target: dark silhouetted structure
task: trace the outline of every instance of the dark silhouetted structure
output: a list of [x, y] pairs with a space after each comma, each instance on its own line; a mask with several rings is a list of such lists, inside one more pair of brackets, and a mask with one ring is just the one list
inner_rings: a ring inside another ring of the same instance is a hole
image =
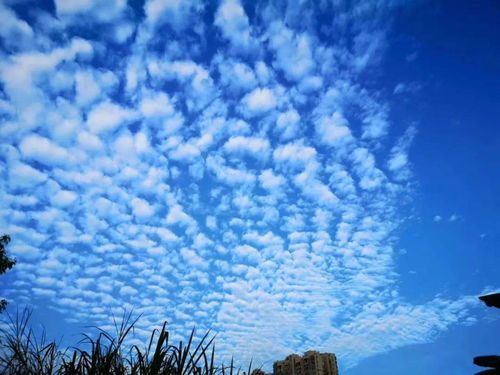
[[[500, 375], [500, 356], [492, 355], [487, 356], [478, 356], [473, 359], [473, 364], [483, 367], [489, 367], [490, 369], [482, 371], [475, 375], [480, 375], [495, 374]], [[479, 299], [484, 302], [487, 306], [492, 307], [500, 308], [500, 293], [493, 294], [481, 296], [480, 295]]]
[[251, 374], [252, 375], [267, 375], [260, 369], [254, 369]]
[[285, 360], [275, 362], [273, 366], [273, 375], [338, 375], [338, 368], [335, 354], [331, 353], [320, 353], [312, 350], [304, 353], [302, 357], [296, 354], [288, 355]]
[[481, 296], [478, 298], [481, 300], [489, 307], [493, 307], [500, 308], [500, 293], [495, 293], [493, 294]]

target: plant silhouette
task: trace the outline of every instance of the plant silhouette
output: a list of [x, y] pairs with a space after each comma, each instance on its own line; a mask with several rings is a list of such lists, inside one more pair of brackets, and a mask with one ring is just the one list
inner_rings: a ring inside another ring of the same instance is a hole
[[[85, 334], [80, 343], [88, 343], [88, 350], [75, 347], [61, 351], [55, 342], [47, 342], [45, 333], [38, 340], [29, 325], [32, 312], [28, 308], [14, 318], [9, 315], [8, 329], [0, 328], [0, 373], [7, 375], [25, 374], [30, 375], [168, 375], [241, 375], [241, 368], [236, 369], [232, 358], [229, 366], [215, 366], [215, 336], [210, 337], [210, 331], [206, 332], [196, 345], [194, 345], [195, 328], [193, 329], [186, 343], [181, 341], [176, 345], [169, 342], [170, 335], [166, 328], [168, 322], [164, 322], [162, 329], [153, 329], [147, 346], [143, 349], [136, 345], [127, 346], [126, 339], [140, 318], [132, 319], [132, 313], [124, 314], [119, 325], [115, 319], [116, 335], [96, 327], [98, 331], [97, 339]], [[246, 374], [251, 374], [251, 361]]]
[[[5, 234], [0, 237], [0, 275], [5, 273], [6, 271], [11, 269], [16, 264], [16, 260], [10, 259], [6, 254], [6, 245], [12, 240], [8, 234]], [[8, 303], [5, 299], [0, 299], [0, 313], [5, 310]]]

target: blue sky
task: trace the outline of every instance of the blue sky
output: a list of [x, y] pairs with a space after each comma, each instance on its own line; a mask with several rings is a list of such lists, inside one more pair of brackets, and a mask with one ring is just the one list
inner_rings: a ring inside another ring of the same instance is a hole
[[243, 364], [252, 357], [268, 371], [273, 361], [292, 353], [313, 349], [337, 353], [342, 374], [468, 374], [473, 371], [472, 356], [500, 352], [490, 332], [500, 329], [497, 313], [481, 305], [475, 297], [498, 287], [498, 214], [500, 203], [498, 105], [500, 97], [499, 6], [494, 2], [367, 0], [354, 5], [347, 1], [242, 2], [235, 0], [200, 2], [189, 0], [36, 2], [8, 0], [0, 4], [0, 141], [1, 231], [13, 236], [9, 251], [19, 263], [3, 277], [1, 295], [11, 301], [8, 311], [31, 304], [37, 323], [43, 323], [51, 334], [73, 345], [88, 325], [111, 327], [111, 314], [120, 315], [124, 307], [142, 314], [134, 340], [144, 343], [151, 330], [166, 320], [177, 339], [194, 327], [216, 331], [219, 357], [235, 356]]

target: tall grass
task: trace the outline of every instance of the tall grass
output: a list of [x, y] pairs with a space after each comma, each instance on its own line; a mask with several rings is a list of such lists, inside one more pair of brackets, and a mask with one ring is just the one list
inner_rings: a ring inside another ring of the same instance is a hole
[[[85, 343], [88, 349], [83, 349], [76, 347], [62, 351], [55, 342], [48, 342], [44, 331], [38, 339], [30, 327], [31, 311], [26, 309], [21, 313], [17, 313], [15, 318], [8, 316], [7, 328], [0, 328], [0, 374], [11, 375], [172, 375], [239, 375], [242, 368], [236, 369], [232, 358], [229, 366], [215, 366], [215, 353], [214, 336], [210, 337], [210, 330], [203, 336], [196, 346], [193, 342], [195, 332], [194, 328], [187, 342], [180, 341], [178, 345], [174, 345], [169, 342], [169, 333], [166, 328], [167, 322], [163, 324], [162, 328], [153, 330], [146, 346], [143, 350], [136, 345], [125, 346], [125, 340], [133, 329], [139, 318], [133, 320], [130, 312], [122, 317], [120, 324], [115, 321], [116, 336], [96, 327], [98, 333], [96, 338], [85, 333], [79, 344]], [[251, 372], [251, 361], [247, 373]]]

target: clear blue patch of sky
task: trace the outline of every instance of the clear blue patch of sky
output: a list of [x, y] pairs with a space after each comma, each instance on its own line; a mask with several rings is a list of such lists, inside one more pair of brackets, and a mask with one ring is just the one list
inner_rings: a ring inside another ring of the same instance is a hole
[[[394, 127], [401, 127], [401, 131], [412, 124], [416, 125], [418, 134], [411, 148], [410, 158], [417, 183], [412, 204], [412, 218], [405, 223], [400, 233], [399, 248], [407, 251], [398, 257], [397, 269], [400, 274], [401, 295], [415, 303], [423, 303], [438, 293], [454, 296], [476, 293], [485, 286], [499, 284], [500, 202], [500, 2], [490, 1], [455, 1], [423, 2], [414, 9], [401, 11], [394, 24], [381, 75], [391, 102], [391, 118]], [[500, 310], [487, 309], [478, 299], [478, 323], [470, 327], [457, 327], [442, 335], [435, 343], [407, 347], [363, 361], [358, 367], [344, 373], [349, 375], [366, 374], [468, 374], [479, 369], [471, 364], [474, 355], [500, 353], [500, 338], [493, 333], [500, 330]], [[389, 91], [399, 83], [405, 83], [410, 90], [401, 94], [394, 94]], [[435, 221], [434, 216], [440, 216], [443, 220]], [[453, 214], [458, 219], [449, 221]]]
[[[415, 218], [407, 223], [401, 238], [401, 245], [409, 252], [398, 262], [402, 271], [410, 270], [426, 272], [434, 271], [432, 279], [458, 287], [461, 281], [471, 287], [456, 292], [472, 291], [481, 285], [496, 284], [500, 279], [495, 266], [497, 258], [496, 248], [500, 235], [497, 223], [500, 217], [500, 167], [498, 163], [500, 144], [499, 120], [500, 84], [500, 54], [491, 52], [500, 45], [500, 25], [494, 21], [500, 19], [500, 6], [492, 1], [479, 3], [459, 2], [443, 2], [437, 5], [429, 3], [402, 18], [395, 29], [396, 39], [411, 41], [418, 56], [412, 61], [404, 64], [400, 51], [405, 49], [396, 42], [388, 53], [386, 73], [401, 80], [418, 82], [422, 87], [407, 100], [396, 99], [391, 107], [396, 127], [416, 122], [418, 129], [418, 136], [411, 149], [410, 158], [418, 185], [414, 202]], [[443, 219], [438, 222], [434, 221], [435, 215]], [[457, 215], [456, 220], [450, 221], [451, 215]], [[400, 64], [396, 63], [399, 54]], [[399, 65], [399, 72], [394, 70]]]

